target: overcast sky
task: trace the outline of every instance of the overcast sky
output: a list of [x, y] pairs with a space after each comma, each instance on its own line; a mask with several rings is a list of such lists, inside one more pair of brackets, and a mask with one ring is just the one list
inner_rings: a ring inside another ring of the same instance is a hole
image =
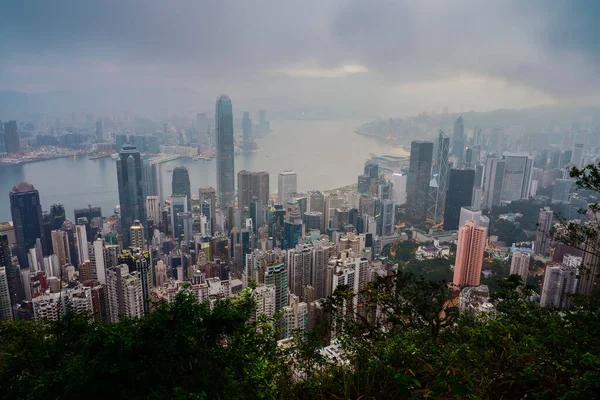
[[427, 110], [441, 110], [446, 104], [451, 112], [523, 107], [557, 103], [598, 104], [600, 89], [600, 1], [484, 0], [397, 1], [333, 0], [210, 0], [113, 0], [93, 1], [71, 0], [5, 1], [0, 26], [0, 89], [36, 93], [50, 91], [96, 92], [116, 89], [129, 91], [168, 89], [169, 93], [191, 93], [211, 104], [219, 93], [229, 93], [235, 105], [251, 108], [258, 102], [275, 102], [281, 107], [321, 106], [332, 105], [331, 109], [386, 115], [406, 115]]

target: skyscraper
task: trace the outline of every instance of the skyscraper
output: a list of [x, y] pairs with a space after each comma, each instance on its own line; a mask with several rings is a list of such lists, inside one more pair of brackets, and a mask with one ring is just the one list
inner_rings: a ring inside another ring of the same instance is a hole
[[234, 145], [233, 122], [232, 104], [228, 96], [223, 95], [217, 99], [215, 117], [215, 137], [217, 169], [217, 187], [219, 207], [222, 210], [226, 210], [228, 206], [234, 202], [235, 194], [234, 179], [235, 181], [234, 162]]
[[216, 192], [214, 188], [210, 187], [206, 188], [199, 188], [199, 198], [200, 204], [207, 202], [210, 204], [210, 211], [211, 231], [215, 232], [214, 231], [215, 227], [216, 211]]
[[443, 230], [456, 230], [459, 226], [460, 215], [462, 207], [471, 206], [472, 202], [473, 186], [474, 183], [475, 171], [471, 169], [450, 169], [449, 182], [445, 205]]
[[517, 250], [513, 252], [511, 263], [510, 272], [511, 275], [514, 274], [520, 275], [524, 286], [526, 284], [527, 280], [530, 261], [530, 254], [528, 253]]
[[252, 126], [252, 122], [249, 116], [249, 112], [244, 112], [243, 117], [242, 123], [243, 139], [244, 145], [248, 145], [250, 143], [251, 139], [252, 131], [251, 133]]
[[182, 234], [184, 234], [184, 229], [183, 220], [177, 217], [179, 214], [188, 212], [187, 203], [188, 205], [187, 196], [183, 195], [172, 195], [171, 198], [170, 218], [171, 222], [171, 228], [173, 233], [173, 237], [176, 241], [180, 240]]
[[188, 205], [188, 209], [191, 210], [191, 188], [189, 174], [187, 168], [183, 166], [178, 166], [173, 169], [172, 178], [172, 194], [178, 196], [187, 196]]
[[285, 171], [278, 174], [278, 195], [279, 203], [283, 204], [297, 192], [297, 174], [293, 171]]
[[96, 122], [96, 138], [97, 142], [103, 142], [104, 140], [103, 130], [102, 121], [100, 121], [100, 120]]
[[484, 196], [483, 209], [489, 209], [500, 205], [504, 179], [505, 164], [506, 164], [505, 160], [494, 158], [489, 158], [487, 164], [485, 171]]
[[510, 202], [528, 198], [529, 196], [532, 178], [533, 157], [525, 153], [519, 153], [503, 152], [503, 159], [505, 160], [504, 177], [502, 187], [501, 201], [506, 202]]
[[581, 143], [574, 143], [572, 151], [571, 159], [571, 163], [574, 167], [578, 168], [582, 168], [583, 161], [584, 145]]
[[25, 182], [21, 182], [14, 186], [9, 194], [12, 218], [17, 244], [17, 255], [21, 268], [27, 268], [29, 264], [27, 254], [30, 249], [35, 247], [37, 238], [44, 242], [43, 222], [39, 192], [29, 183]]
[[0, 156], [2, 156], [6, 155], [7, 151], [6, 150], [5, 136], [4, 131], [4, 125], [2, 121], [0, 119]]
[[407, 178], [407, 221], [415, 226], [423, 226], [426, 221], [428, 206], [429, 188], [431, 177], [431, 170], [433, 150], [433, 143], [424, 141], [413, 141], [411, 144], [411, 150], [408, 177]]
[[479, 286], [487, 233], [486, 228], [478, 227], [474, 221], [468, 221], [465, 225], [459, 228], [455, 267], [454, 268], [453, 285], [458, 287], [469, 286]]
[[576, 257], [569, 254], [566, 254], [561, 265], [557, 266], [555, 265], [546, 267], [540, 302], [541, 307], [555, 307], [560, 308], [570, 306], [570, 299], [568, 294], [575, 293], [577, 285], [577, 280], [578, 270], [581, 264], [581, 257]]
[[127, 264], [110, 267], [107, 271], [107, 282], [109, 302], [110, 318], [110, 322], [118, 322], [120, 317], [138, 318], [144, 316], [144, 301], [143, 296], [142, 283], [138, 272], [130, 273]]
[[536, 237], [534, 245], [534, 250], [536, 255], [545, 256], [548, 252], [548, 243], [550, 239], [550, 230], [552, 226], [553, 218], [553, 211], [548, 207], [540, 209], [538, 220], [538, 229], [536, 233]]
[[89, 259], [88, 241], [87, 236], [86, 226], [78, 224], [76, 227], [76, 238], [78, 257], [78, 265], [80, 265]]
[[131, 248], [144, 249], [144, 228], [139, 220], [135, 220], [130, 228], [130, 232]]
[[275, 311], [278, 311], [287, 305], [288, 295], [288, 271], [284, 263], [268, 266], [267, 267], [264, 276], [264, 281], [265, 285], [274, 285], [276, 293], [275, 298]]
[[572, 179], [556, 179], [553, 188], [552, 194], [552, 198], [551, 203], [569, 203], [570, 197], [569, 199], [572, 183]]
[[464, 125], [462, 116], [459, 116], [454, 125], [452, 140], [452, 154], [458, 161], [458, 168], [462, 165], [464, 154], [465, 141], [464, 132]]
[[62, 224], [63, 224], [66, 218], [65, 214], [65, 210], [63, 205], [59, 203], [60, 204], [52, 204], [50, 210], [51, 217], [52, 219], [52, 229], [54, 230], [58, 230], [62, 228]]
[[20, 139], [18, 133], [17, 125], [16, 121], [10, 121], [5, 123], [4, 124], [4, 139], [6, 151], [8, 154], [12, 154], [20, 152]]
[[430, 183], [428, 211], [427, 219], [433, 224], [437, 225], [443, 220], [447, 194], [449, 169], [448, 165], [449, 151], [449, 145], [450, 139], [444, 136], [441, 130], [438, 137], [437, 154], [432, 169], [432, 180]]
[[121, 149], [117, 165], [117, 173], [120, 209], [120, 218], [121, 232], [123, 236], [123, 247], [128, 248], [130, 244], [130, 234], [129, 229], [135, 220], [139, 220], [143, 224], [147, 224], [145, 201], [145, 197], [142, 180], [142, 161], [139, 153], [134, 146], [126, 145]]
[[0, 266], [0, 321], [12, 320], [12, 308], [11, 297], [9, 288], [7, 270], [5, 266]]
[[244, 170], [238, 172], [238, 207], [241, 208], [249, 206], [253, 198], [255, 198], [263, 202], [264, 205], [268, 204], [269, 198], [269, 175], [267, 171], [257, 172], [252, 172]]

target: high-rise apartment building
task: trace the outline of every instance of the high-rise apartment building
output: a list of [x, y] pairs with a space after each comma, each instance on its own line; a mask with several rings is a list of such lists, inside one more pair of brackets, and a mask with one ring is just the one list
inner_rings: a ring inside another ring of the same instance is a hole
[[142, 283], [138, 272], [129, 273], [129, 267], [125, 264], [120, 265], [108, 268], [107, 273], [107, 282], [109, 302], [110, 318], [110, 322], [118, 322], [120, 317], [138, 318], [144, 316], [144, 303], [142, 287]]
[[140, 249], [144, 249], [144, 228], [139, 220], [135, 220], [130, 228], [130, 241], [131, 239], [130, 246], [131, 248]]
[[472, 205], [472, 200], [475, 171], [471, 169], [450, 169], [449, 181], [445, 203], [443, 230], [456, 230], [459, 226], [461, 207], [467, 207]]
[[30, 249], [35, 247], [37, 238], [44, 242], [43, 222], [39, 192], [29, 183], [25, 182], [21, 182], [12, 188], [9, 195], [12, 219], [17, 243], [17, 255], [21, 268], [27, 268], [29, 264], [27, 254]]
[[552, 227], [553, 217], [553, 211], [549, 207], [545, 207], [540, 210], [538, 217], [538, 229], [536, 233], [536, 237], [534, 245], [534, 251], [536, 255], [546, 256], [548, 252], [548, 245], [550, 238], [550, 231]]
[[270, 317], [274, 315], [276, 310], [276, 289], [275, 285], [266, 285], [262, 284], [257, 286], [253, 291], [252, 294], [256, 302], [256, 315], [263, 314]]
[[234, 203], [235, 195], [235, 191], [234, 182], [235, 178], [234, 163], [234, 143], [233, 120], [232, 103], [228, 96], [224, 95], [217, 99], [215, 114], [215, 140], [217, 168], [217, 187], [219, 207], [222, 210], [226, 210], [228, 206]]
[[84, 262], [89, 259], [87, 234], [85, 225], [76, 225], [76, 242], [78, 258], [78, 265], [80, 265]]
[[257, 172], [252, 172], [244, 170], [238, 172], [237, 176], [238, 194], [238, 207], [241, 208], [248, 207], [254, 198], [255, 198], [263, 202], [264, 205], [268, 204], [269, 198], [269, 175], [267, 171]]
[[92, 244], [90, 251], [90, 271], [92, 280], [101, 284], [106, 284], [106, 267], [107, 269], [106, 260], [106, 251], [105, 246], [104, 239], [98, 237]]
[[147, 224], [145, 201], [145, 197], [142, 180], [142, 161], [139, 153], [135, 147], [126, 145], [121, 149], [117, 163], [117, 174], [120, 208], [120, 220], [121, 232], [123, 236], [123, 247], [127, 249], [130, 245], [130, 233], [129, 229], [135, 220], [139, 220], [143, 224]]
[[527, 281], [529, 270], [530, 259], [531, 257], [529, 253], [515, 250], [512, 255], [510, 270], [510, 275], [515, 274], [521, 276], [523, 284], [524, 286]]
[[297, 193], [297, 174], [293, 171], [285, 171], [278, 174], [278, 198], [280, 204], [284, 204], [292, 197]]
[[306, 331], [308, 328], [308, 308], [307, 303], [301, 302], [299, 296], [290, 293], [289, 300], [289, 305], [284, 307], [283, 308], [283, 319], [281, 337], [283, 339], [291, 337], [295, 331]]
[[506, 162], [505, 160], [496, 158], [491, 158], [487, 160], [487, 165], [485, 169], [484, 196], [483, 207], [485, 209], [489, 209], [500, 205], [503, 188], [504, 177]]
[[17, 123], [16, 121], [10, 121], [4, 123], [4, 141], [7, 154], [14, 154], [20, 152], [20, 139], [18, 134]]
[[541, 307], [552, 307], [561, 308], [570, 306], [570, 299], [568, 295], [576, 292], [578, 270], [581, 263], [581, 257], [577, 257], [566, 254], [561, 265], [554, 265], [546, 267], [540, 302]]
[[487, 233], [486, 228], [478, 227], [475, 221], [467, 221], [465, 225], [459, 228], [458, 235], [458, 240], [455, 265], [454, 270], [453, 285], [457, 287], [470, 286], [479, 286]]
[[284, 263], [268, 266], [267, 266], [264, 273], [264, 283], [267, 285], [274, 285], [276, 293], [275, 296], [275, 311], [280, 311], [283, 307], [287, 305], [288, 295], [288, 271]]
[[596, 234], [588, 238], [583, 245], [583, 254], [582, 265], [579, 272], [580, 272], [579, 283], [576, 292], [584, 295], [590, 295], [594, 289], [597, 276], [596, 276], [600, 262], [600, 235]]
[[411, 150], [408, 177], [407, 178], [407, 204], [406, 209], [408, 222], [415, 226], [423, 226], [426, 221], [428, 206], [429, 189], [431, 177], [431, 170], [433, 151], [433, 143], [424, 141], [413, 141], [411, 144]]
[[9, 284], [8, 280], [7, 269], [5, 266], [0, 265], [0, 321], [5, 321], [13, 319], [11, 296], [9, 288]]

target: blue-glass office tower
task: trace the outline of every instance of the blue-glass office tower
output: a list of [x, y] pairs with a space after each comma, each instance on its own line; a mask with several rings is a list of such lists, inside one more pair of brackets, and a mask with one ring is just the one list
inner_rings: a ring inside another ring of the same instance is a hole
[[147, 223], [144, 191], [142, 177], [142, 162], [140, 154], [134, 146], [124, 145], [119, 154], [119, 158], [117, 161], [117, 175], [120, 209], [120, 222], [121, 232], [123, 239], [123, 247], [127, 249], [130, 245], [130, 233], [129, 229], [135, 220], [141, 221], [146, 232], [147, 230]]
[[302, 223], [297, 221], [292, 222], [288, 221], [284, 221], [284, 244], [283, 248], [287, 250], [287, 249], [291, 249], [295, 247], [299, 242], [299, 240], [302, 236]]
[[424, 226], [426, 219], [428, 208], [429, 188], [431, 176], [433, 149], [433, 143], [424, 141], [413, 141], [411, 144], [411, 149], [406, 192], [407, 190], [406, 218], [409, 223], [415, 226]]
[[9, 194], [12, 218], [17, 244], [17, 255], [21, 268], [25, 268], [29, 267], [27, 254], [30, 249], [35, 247], [38, 237], [44, 244], [43, 220], [39, 192], [29, 183], [25, 182], [21, 182], [12, 188]]
[[178, 166], [173, 169], [172, 178], [172, 194], [177, 196], [181, 196], [183, 195], [187, 196], [187, 204], [188, 210], [191, 210], [191, 188], [189, 174], [187, 168], [183, 166]]
[[234, 145], [233, 122], [232, 104], [228, 96], [223, 95], [217, 99], [215, 115], [215, 135], [217, 170], [217, 187], [219, 208], [226, 211], [228, 206], [234, 203], [235, 192], [234, 179], [235, 181], [234, 166]]
[[475, 175], [474, 169], [450, 169], [449, 181], [444, 213], [444, 219], [443, 230], [456, 230], [459, 228], [460, 212], [461, 208], [470, 206], [472, 203], [472, 198]]

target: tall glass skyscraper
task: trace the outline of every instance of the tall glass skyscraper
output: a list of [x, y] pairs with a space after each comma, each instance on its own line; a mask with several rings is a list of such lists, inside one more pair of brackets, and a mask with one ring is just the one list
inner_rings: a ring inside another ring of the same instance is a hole
[[458, 168], [462, 165], [464, 154], [465, 141], [464, 132], [464, 125], [462, 116], [459, 116], [454, 125], [454, 129], [452, 139], [453, 142], [452, 147], [452, 155], [457, 158], [458, 162]]
[[178, 166], [173, 169], [172, 178], [172, 195], [183, 195], [187, 196], [187, 204], [188, 210], [191, 210], [191, 188], [189, 174], [187, 168], [183, 166]]
[[459, 227], [461, 208], [470, 206], [472, 203], [473, 188], [474, 184], [475, 171], [471, 169], [451, 169], [449, 174], [448, 195], [446, 199], [444, 211], [444, 219], [443, 230], [457, 230]]
[[234, 144], [232, 102], [227, 95], [223, 95], [217, 98], [215, 116], [215, 135], [217, 170], [217, 188], [219, 205], [219, 209], [226, 210], [228, 206], [234, 202], [235, 190], [234, 181], [235, 177], [234, 172]]
[[43, 221], [39, 192], [35, 189], [33, 185], [27, 182], [21, 182], [14, 186], [9, 194], [12, 218], [17, 244], [17, 255], [21, 268], [25, 268], [29, 267], [27, 254], [30, 249], [35, 247], [38, 238], [44, 243]]
[[141, 221], [147, 233], [147, 222], [144, 191], [142, 177], [142, 161], [136, 147], [127, 144], [121, 149], [119, 158], [117, 161], [117, 171], [118, 187], [120, 207], [120, 216], [121, 232], [123, 236], [123, 247], [127, 249], [130, 245], [130, 233], [129, 229], [135, 220]]
[[428, 206], [429, 188], [431, 176], [431, 172], [433, 151], [433, 143], [425, 141], [412, 141], [411, 146], [409, 169], [407, 180], [407, 221], [415, 226], [423, 226], [426, 221]]
[[0, 121], [0, 155], [5, 155], [7, 151], [6, 150], [5, 140], [4, 133], [4, 126], [1, 120]]

